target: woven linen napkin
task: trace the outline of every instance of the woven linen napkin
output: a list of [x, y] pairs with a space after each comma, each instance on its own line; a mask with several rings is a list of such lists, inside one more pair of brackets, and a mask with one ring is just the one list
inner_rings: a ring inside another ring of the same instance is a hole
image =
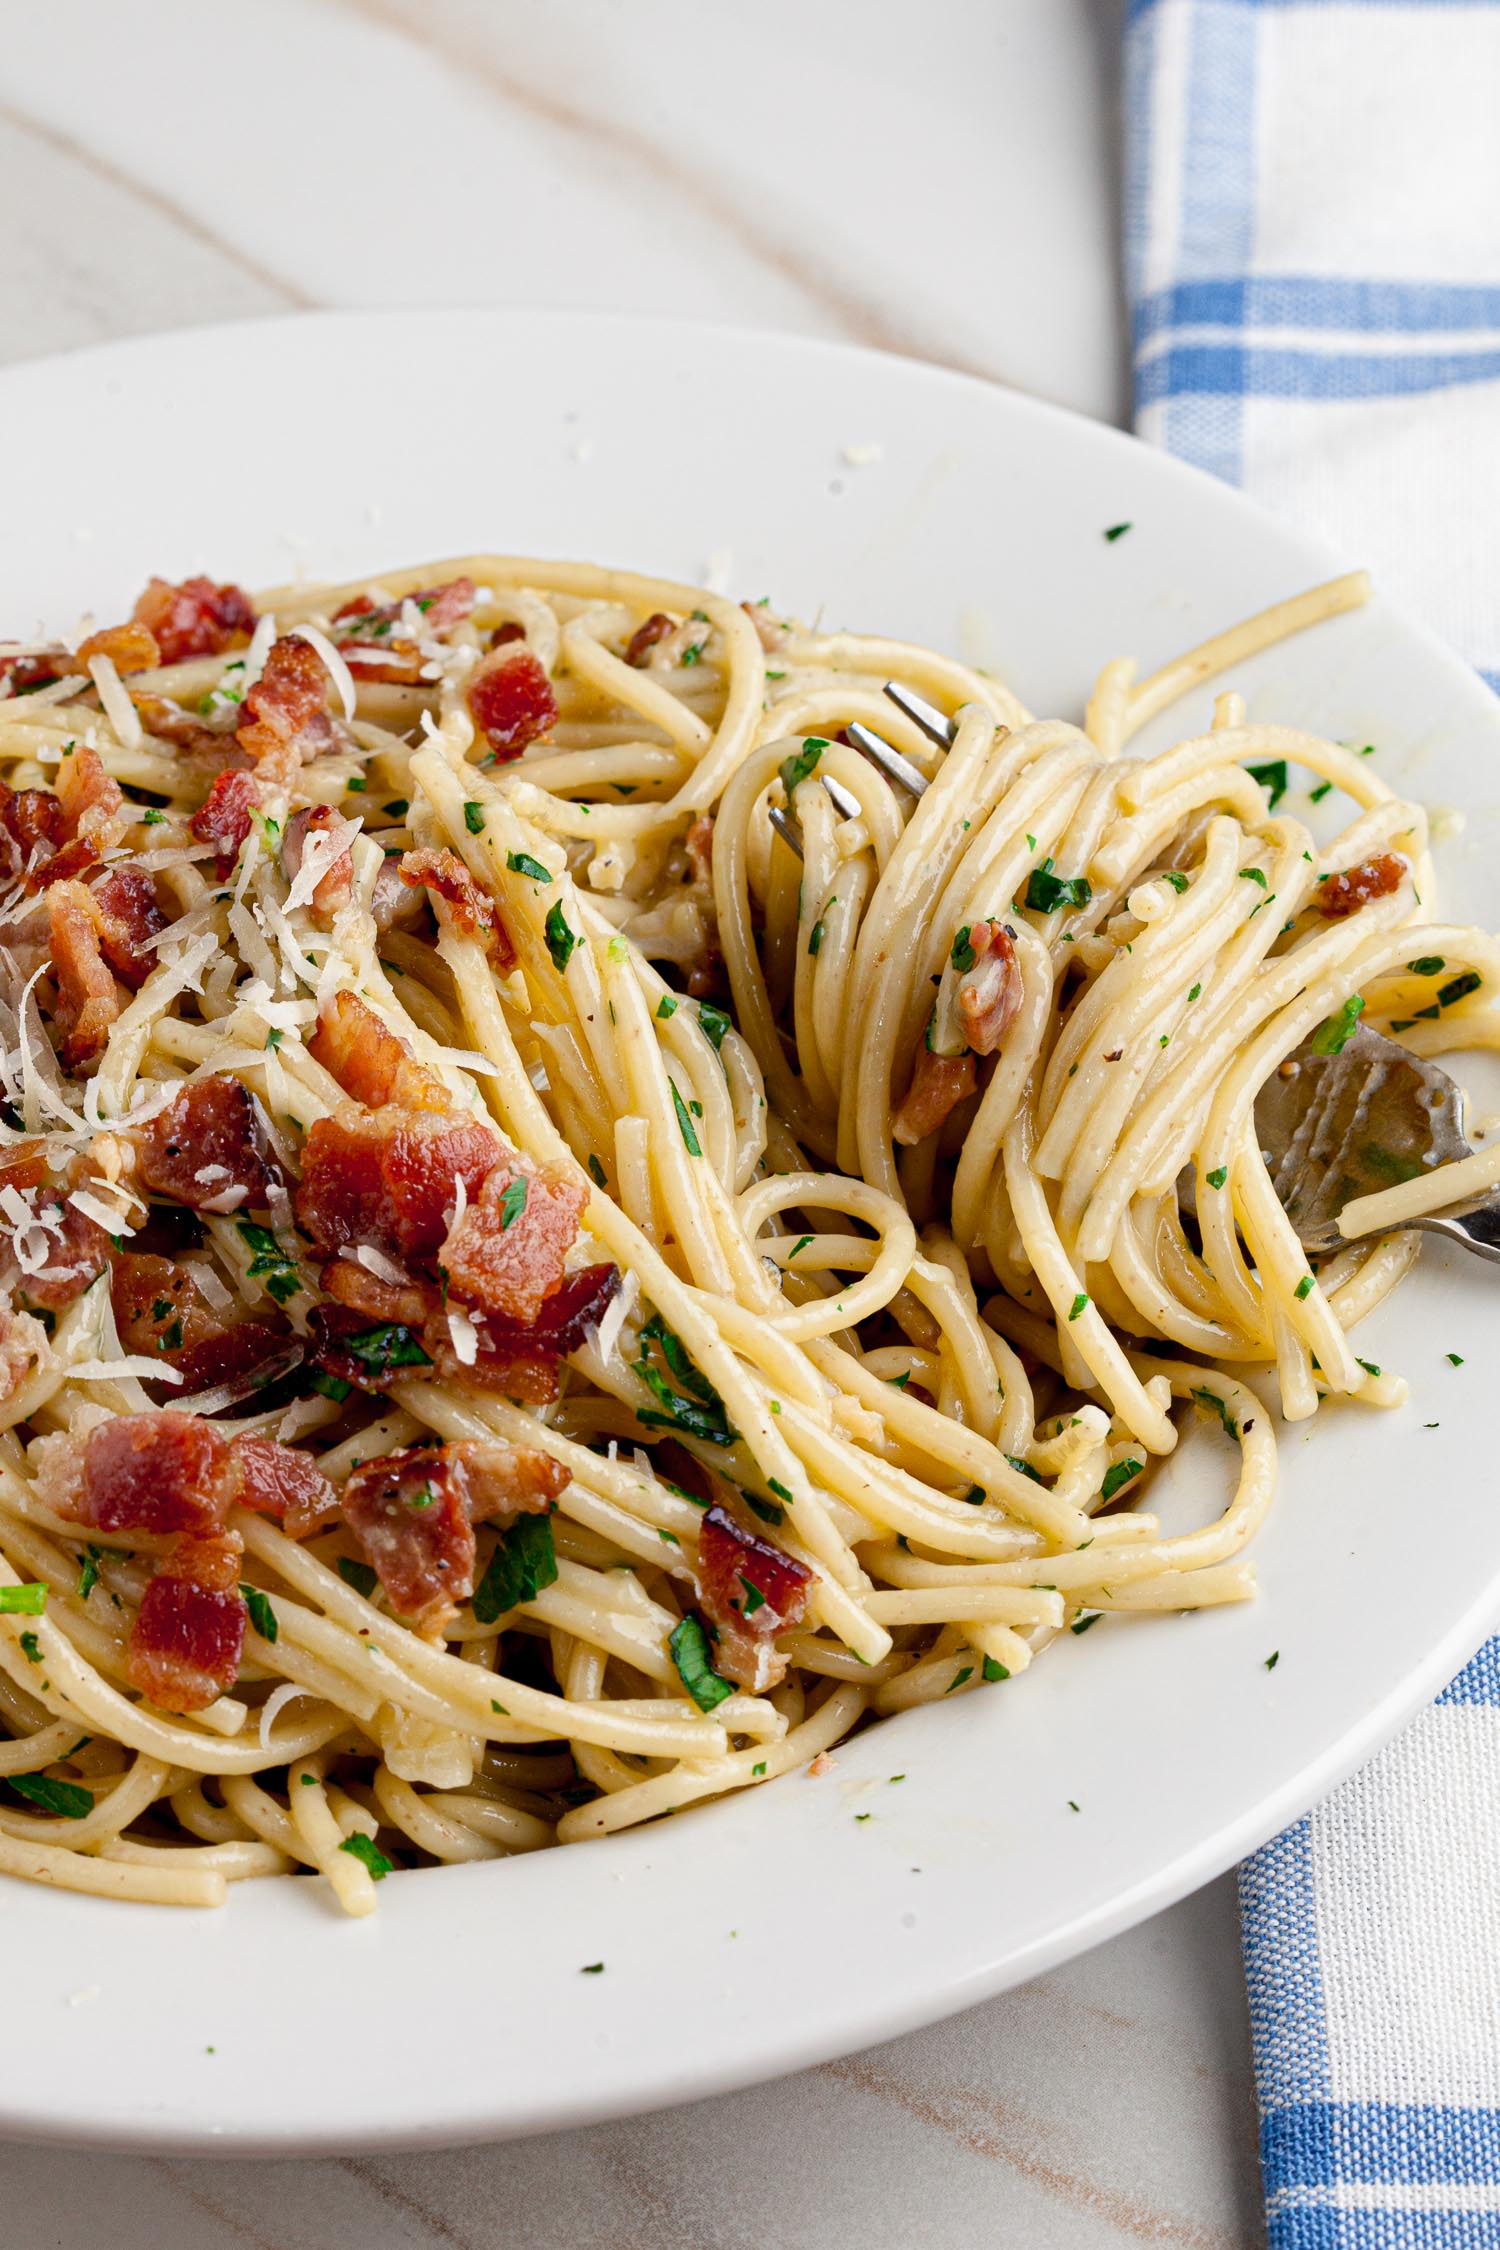
[[[1437, 630], [1500, 687], [1500, 0], [1129, 0], [1125, 34], [1126, 254], [1139, 434], [1246, 490], [1372, 568], [1384, 591]], [[1262, 2121], [1261, 2149], [1271, 2250], [1500, 2250], [1500, 1639], [1493, 1640], [1396, 1744], [1241, 1869], [1243, 1933]]]

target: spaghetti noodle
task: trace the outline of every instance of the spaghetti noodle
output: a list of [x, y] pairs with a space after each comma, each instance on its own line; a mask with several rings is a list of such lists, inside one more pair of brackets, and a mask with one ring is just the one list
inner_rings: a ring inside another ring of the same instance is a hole
[[[1297, 1420], [1330, 1395], [1390, 1406], [1404, 1386], [1354, 1356], [1347, 1334], [1414, 1263], [1412, 1233], [1352, 1245], [1314, 1270], [1275, 1198], [1253, 1128], [1256, 1090], [1310, 1034], [1336, 1045], [1360, 1014], [1427, 1053], [1495, 1041], [1496, 940], [1436, 923], [1425, 819], [1352, 750], [1215, 703], [1212, 727], [1145, 761], [1122, 755], [1136, 729], [1215, 672], [1364, 598], [1356, 577], [1283, 604], [1147, 679], [1107, 666], [1083, 728], [1032, 717], [994, 680], [920, 647], [806, 627], [689, 587], [587, 566], [481, 556], [334, 590], [152, 583], [130, 622], [69, 646], [0, 650], [1, 1066], [0, 1871], [118, 1898], [210, 1905], [238, 1878], [312, 1868], [358, 1914], [389, 1867], [484, 1859], [595, 1837], [805, 1767], [864, 1719], [1015, 1678], [1053, 1637], [1106, 1613], [1203, 1608], [1252, 1593], [1246, 1549], [1273, 1498], [1276, 1448], [1257, 1373]], [[1183, 1403], [1219, 1423], [1238, 1456], [1217, 1518], [1170, 1536], [1145, 1504]], [[1329, 843], [1280, 805], [1293, 769], [1355, 808]], [[862, 720], [922, 770], [920, 798], [889, 783], [845, 738]], [[881, 694], [894, 676], [956, 718], [943, 752]], [[1393, 1222], [1440, 1195], [1432, 1182], [1401, 1187]], [[774, 807], [800, 823], [801, 861], [769, 823]]]

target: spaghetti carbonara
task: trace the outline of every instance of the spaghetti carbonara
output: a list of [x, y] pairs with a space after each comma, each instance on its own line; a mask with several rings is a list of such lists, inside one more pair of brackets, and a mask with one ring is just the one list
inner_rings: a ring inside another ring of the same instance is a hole
[[[1014, 1681], [1051, 1640], [1103, 1616], [1233, 1603], [1253, 1591], [1245, 1550], [1274, 1495], [1271, 1395], [1293, 1421], [1331, 1395], [1390, 1406], [1402, 1384], [1355, 1354], [1348, 1333], [1413, 1264], [1416, 1236], [1392, 1230], [1310, 1263], [1273, 1193], [1253, 1125], [1256, 1091], [1309, 1036], [1333, 1052], [1362, 1017], [1427, 1053], [1491, 1040], [1496, 941], [1438, 923], [1425, 820], [1355, 748], [1258, 723], [1225, 691], [1206, 730], [1145, 761], [1122, 754], [1139, 726], [1240, 658], [1364, 599], [1352, 578], [1287, 603], [1145, 679], [1109, 664], [1079, 726], [1031, 717], [997, 681], [919, 646], [810, 629], [759, 605], [602, 568], [482, 555], [331, 589], [151, 582], [129, 621], [63, 644], [0, 647], [0, 1872], [114, 1897], [207, 1906], [236, 1878], [313, 1869], [359, 1914], [386, 1872], [582, 1841], [809, 1767], [863, 1720]], [[1168, 1536], [1151, 1510], [1151, 1472], [1194, 1418], [1211, 1422], [1222, 1504], [1211, 1522]], [[953, 722], [940, 745], [881, 691], [897, 680]], [[865, 724], [918, 770], [906, 789], [858, 751]], [[1336, 792], [1351, 818], [1323, 845], [1309, 806]], [[1396, 1189], [1391, 1222], [1440, 1197], [1430, 1178]]]

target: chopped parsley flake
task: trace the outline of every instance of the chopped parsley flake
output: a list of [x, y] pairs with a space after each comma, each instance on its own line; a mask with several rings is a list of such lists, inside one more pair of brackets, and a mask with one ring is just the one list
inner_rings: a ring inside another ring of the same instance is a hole
[[275, 1611], [264, 1591], [243, 1583], [239, 1589], [246, 1603], [251, 1625], [257, 1634], [268, 1643], [276, 1643], [279, 1629]]
[[236, 1230], [246, 1245], [254, 1254], [247, 1270], [248, 1278], [264, 1278], [267, 1293], [279, 1304], [284, 1304], [301, 1291], [303, 1285], [295, 1260], [282, 1248], [274, 1232], [249, 1221], [237, 1221]]
[[1335, 1015], [1325, 1020], [1314, 1034], [1311, 1042], [1312, 1052], [1325, 1056], [1339, 1054], [1353, 1035], [1365, 1005], [1363, 998], [1358, 993], [1350, 996]]
[[385, 1856], [371, 1838], [359, 1831], [342, 1840], [339, 1849], [362, 1863], [377, 1882], [393, 1871], [394, 1863]]
[[1232, 1438], [1238, 1439], [1240, 1432], [1226, 1403], [1221, 1396], [1205, 1389], [1194, 1389], [1190, 1394], [1194, 1401], [1207, 1412], [1217, 1415], [1226, 1433]]
[[717, 1053], [721, 1049], [724, 1035], [731, 1027], [730, 1017], [722, 1011], [705, 1002], [700, 1002], [697, 1011], [699, 1025]]
[[378, 1582], [377, 1574], [371, 1566], [354, 1558], [340, 1557], [337, 1562], [337, 1570], [341, 1579], [354, 1590], [367, 1599], [373, 1595]]
[[530, 1181], [525, 1173], [519, 1173], [506, 1185], [500, 1206], [500, 1231], [505, 1232], [526, 1208]]
[[467, 831], [472, 835], [479, 835], [484, 831], [485, 817], [483, 805], [477, 801], [465, 801], [463, 805], [464, 820]]
[[1032, 871], [1024, 897], [1027, 908], [1047, 915], [1063, 907], [1080, 907], [1088, 904], [1092, 897], [1092, 886], [1086, 877], [1062, 878], [1052, 873], [1053, 861], [1049, 856], [1039, 868]]
[[607, 1187], [607, 1176], [602, 1161], [596, 1153], [591, 1152], [587, 1160], [587, 1169], [597, 1185], [601, 1188]]
[[1299, 1282], [1294, 1293], [1297, 1300], [1305, 1300], [1314, 1287], [1314, 1276], [1306, 1275]]
[[48, 1589], [46, 1582], [33, 1582], [17, 1585], [0, 1586], [0, 1615], [17, 1615], [40, 1616], [44, 1614]]
[[24, 1799], [53, 1814], [66, 1819], [83, 1819], [94, 1809], [95, 1799], [90, 1791], [78, 1785], [49, 1779], [41, 1775], [26, 1774], [7, 1777], [9, 1787]]
[[526, 1602], [534, 1601], [541, 1591], [555, 1582], [558, 1574], [550, 1519], [544, 1515], [523, 1515], [498, 1538], [472, 1604], [476, 1622], [486, 1625]]
[[1426, 977], [1441, 973], [1446, 964], [1442, 956], [1423, 956], [1408, 962], [1407, 967], [1410, 973]]
[[732, 1684], [718, 1675], [710, 1660], [707, 1637], [700, 1620], [690, 1615], [681, 1620], [669, 1637], [669, 1647], [683, 1686], [701, 1711], [710, 1712], [735, 1693]]
[[678, 1004], [676, 998], [670, 994], [663, 994], [655, 1012], [658, 1020], [668, 1020], [675, 1013]]
[[[678, 1335], [655, 1313], [640, 1329], [641, 1355], [634, 1363], [634, 1370], [665, 1411], [636, 1408], [637, 1418], [648, 1427], [679, 1430], [718, 1446], [732, 1445], [740, 1434], [728, 1423], [722, 1399], [707, 1378], [702, 1375]], [[651, 1358], [649, 1347], [654, 1344], [682, 1389], [677, 1392]]]
[[1444, 1354], [1450, 1365], [1456, 1368], [1462, 1366], [1465, 1362], [1463, 1356], [1451, 1352]]
[[674, 1080], [669, 1077], [669, 1087], [682, 1138], [689, 1154], [694, 1157], [701, 1157], [702, 1151], [691, 1117]]
[[958, 1670], [943, 1693], [948, 1694], [954, 1692], [972, 1677], [974, 1668], [971, 1664]]
[[555, 967], [559, 973], [564, 972], [579, 939], [566, 922], [561, 903], [557, 901], [549, 910], [544, 923], [545, 938]]
[[429, 1357], [408, 1328], [398, 1323], [384, 1323], [338, 1339], [338, 1351], [353, 1358], [382, 1378], [394, 1367], [431, 1364]]
[[805, 738], [802, 751], [791, 754], [780, 763], [780, 777], [788, 798], [802, 781], [809, 777], [815, 769], [824, 750], [829, 746], [827, 738], [811, 736]]
[[545, 866], [528, 853], [512, 851], [507, 854], [507, 866], [509, 870], [543, 883], [550, 883], [553, 878]]
[[1264, 1662], [1264, 1668], [1269, 1671], [1274, 1670], [1279, 1662], [1279, 1650], [1273, 1652]]
[[[983, 1659], [982, 1676], [984, 1681], [991, 1684], [1008, 1679], [1011, 1675], [1007, 1666], [992, 1657], [987, 1656]], [[891, 1776], [892, 1781], [901, 1780], [905, 1776]]]
[[1247, 765], [1246, 772], [1268, 792], [1268, 810], [1273, 810], [1286, 793], [1288, 785], [1287, 764], [1285, 758], [1262, 764]]
[[1206, 1176], [1209, 1187], [1216, 1190], [1223, 1189], [1227, 1179], [1227, 1168], [1220, 1167], [1210, 1172]]
[[1144, 1462], [1131, 1458], [1114, 1464], [1106, 1471], [1101, 1488], [1102, 1499], [1107, 1503], [1127, 1484], [1144, 1471]]
[[1133, 529], [1133, 523], [1129, 521], [1124, 521], [1106, 528], [1102, 534], [1107, 543], [1114, 543]]
[[1068, 1319], [1070, 1323], [1076, 1320], [1087, 1307], [1090, 1301], [1087, 1293], [1080, 1292], [1074, 1298], [1068, 1314]]
[[1185, 892], [1188, 886], [1188, 878], [1186, 874], [1175, 870], [1166, 870], [1163, 874], [1161, 879], [1168, 883], [1173, 889], [1179, 893]]

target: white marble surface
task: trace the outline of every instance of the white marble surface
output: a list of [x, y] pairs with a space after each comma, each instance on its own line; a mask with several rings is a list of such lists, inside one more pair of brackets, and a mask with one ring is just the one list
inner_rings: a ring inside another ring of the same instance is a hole
[[[5, 10], [0, 68], [0, 359], [21, 358], [124, 334], [305, 306], [510, 301], [667, 309], [860, 340], [968, 367], [1103, 417], [1123, 418], [1126, 400], [1114, 254], [1118, 0], [765, 0], [747, 8], [669, 0], [265, 0], [227, 11], [196, 0], [50, 0]], [[794, 2079], [688, 2109], [507, 2147], [385, 2160], [213, 2164], [0, 2150], [0, 2205], [38, 2250], [343, 2250], [446, 2244], [472, 2250], [806, 2250], [857, 2240], [869, 2250], [1011, 2241], [1030, 2250], [1112, 2250], [1139, 2242], [1234, 2250], [1262, 2239], [1246, 2019], [1229, 1880], [1051, 1976], [935, 2029]], [[394, 2002], [390, 2068], [410, 2067]]]

